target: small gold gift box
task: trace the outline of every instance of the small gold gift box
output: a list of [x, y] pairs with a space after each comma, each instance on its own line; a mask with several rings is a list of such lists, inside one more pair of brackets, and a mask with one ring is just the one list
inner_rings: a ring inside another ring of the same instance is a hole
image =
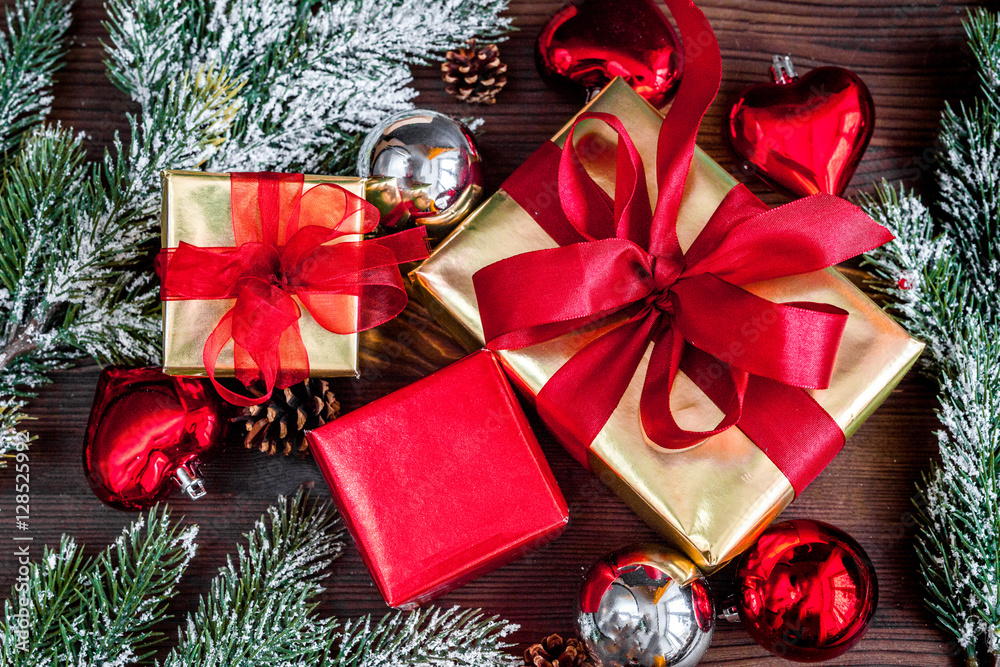
[[[230, 175], [187, 171], [165, 171], [163, 175], [162, 230], [162, 248], [175, 248], [182, 242], [201, 247], [226, 248], [235, 246], [232, 218]], [[234, 303], [235, 299], [175, 300], [163, 302], [164, 371], [170, 375], [204, 376], [203, 350], [207, 338]], [[320, 326], [296, 298], [302, 314], [298, 323], [308, 356], [311, 374], [325, 377], [358, 375], [358, 334], [336, 335]], [[333, 183], [360, 197], [365, 198], [365, 179], [306, 175], [304, 179], [303, 194], [319, 183]], [[223, 351], [215, 368], [218, 376], [234, 376], [233, 346], [229, 344]], [[357, 297], [343, 298], [346, 317], [357, 319]], [[359, 240], [361, 235], [347, 235], [342, 240]], [[362, 225], [359, 212], [357, 229]]]

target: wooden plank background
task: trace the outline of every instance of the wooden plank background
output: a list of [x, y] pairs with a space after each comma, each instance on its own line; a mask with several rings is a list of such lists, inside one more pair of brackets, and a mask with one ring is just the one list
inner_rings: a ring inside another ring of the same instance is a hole
[[[938, 116], [946, 100], [960, 100], [975, 89], [961, 24], [968, 5], [956, 1], [912, 0], [705, 0], [700, 3], [715, 28], [724, 53], [723, 87], [703, 126], [699, 144], [735, 174], [735, 164], [722, 145], [721, 126], [726, 108], [744, 86], [766, 80], [771, 53], [792, 53], [801, 72], [818, 65], [835, 64], [851, 68], [867, 82], [877, 102], [877, 124], [872, 144], [851, 185], [853, 194], [884, 178], [926, 187]], [[844, 452], [783, 516], [816, 518], [841, 526], [865, 546], [877, 566], [881, 592], [878, 614], [864, 641], [833, 665], [960, 665], [955, 645], [935, 628], [920, 599], [920, 579], [912, 546], [914, 485], [935, 453], [933, 384], [912, 372], [879, 410], [850, 440]], [[571, 525], [564, 537], [541, 551], [485, 577], [440, 600], [442, 605], [476, 606], [522, 624], [514, 640], [528, 643], [550, 632], [571, 633], [573, 598], [582, 572], [602, 554], [654, 534], [617, 499], [564, 453], [531, 415], [571, 511]], [[32, 515], [30, 529], [36, 554], [66, 531], [96, 552], [134, 517], [105, 507], [90, 492], [81, 469], [81, 441], [99, 369], [87, 364], [55, 375], [55, 381], [30, 407], [38, 440], [31, 449]], [[510, 10], [519, 29], [502, 47], [511, 81], [495, 106], [471, 108], [449, 100], [434, 68], [415, 70], [420, 105], [459, 115], [480, 113], [488, 119], [480, 141], [493, 188], [579, 109], [580, 101], [546, 88], [534, 71], [532, 44], [542, 24], [560, 7], [561, 1], [512, 0]], [[279, 493], [292, 493], [302, 482], [315, 481], [318, 495], [328, 495], [314, 462], [264, 457], [236, 446], [204, 468], [209, 496], [196, 502], [174, 495], [172, 503], [178, 513], [201, 526], [200, 546], [172, 609], [177, 616], [189, 612], [234, 545]], [[123, 115], [130, 103], [105, 78], [101, 44], [103, 11], [100, 0], [79, 0], [74, 7], [73, 46], [55, 92], [54, 119], [87, 133], [91, 155], [98, 155], [117, 132], [128, 131]], [[363, 336], [364, 381], [339, 380], [334, 387], [346, 411], [355, 409], [461, 357], [461, 349], [413, 303], [398, 320]], [[348, 618], [387, 611], [352, 544], [332, 569], [321, 612]], [[738, 625], [720, 627], [703, 665], [785, 665], [758, 647]], [[14, 580], [13, 470], [0, 470], [0, 589], [8, 591]], [[711, 581], [721, 598], [730, 591], [726, 570]], [[784, 200], [751, 182], [751, 187], [772, 204]], [[396, 343], [403, 333], [415, 334], [411, 345]]]

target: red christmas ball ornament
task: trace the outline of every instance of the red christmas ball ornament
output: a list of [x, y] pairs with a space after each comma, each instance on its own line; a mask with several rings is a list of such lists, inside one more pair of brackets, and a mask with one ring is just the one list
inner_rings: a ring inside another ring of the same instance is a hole
[[584, 90], [588, 98], [605, 87], [615, 77], [621, 76], [642, 96], [655, 106], [661, 106], [668, 100], [678, 84], [683, 70], [683, 55], [678, 34], [654, 0], [584, 0], [580, 3], [568, 5], [555, 14], [542, 30], [536, 42], [536, 62], [543, 77]]
[[831, 525], [811, 520], [794, 520], [772, 525], [743, 556], [737, 571], [737, 582], [741, 590], [737, 598], [737, 611], [753, 638], [766, 649], [778, 656], [798, 662], [817, 662], [834, 658], [844, 653], [861, 639], [876, 610], [878, 593], [874, 567], [862, 547], [847, 534]]
[[874, 128], [875, 108], [870, 92], [860, 78], [848, 70], [837, 67], [819, 67], [798, 78], [789, 57], [774, 56], [771, 72], [774, 82], [752, 86], [742, 93], [730, 110], [727, 138], [732, 150], [743, 162], [744, 170], [754, 173], [776, 189], [800, 196], [821, 193], [840, 195], [844, 192], [869, 143]]
[[199, 461], [223, 442], [228, 421], [221, 411], [224, 405], [207, 383], [197, 379], [167, 376], [155, 368], [124, 369], [110, 368], [103, 371], [99, 380], [85, 438], [83, 456], [85, 473], [94, 492], [102, 501], [118, 509], [139, 510], [149, 508], [178, 486], [194, 500], [206, 494], [197, 469]]

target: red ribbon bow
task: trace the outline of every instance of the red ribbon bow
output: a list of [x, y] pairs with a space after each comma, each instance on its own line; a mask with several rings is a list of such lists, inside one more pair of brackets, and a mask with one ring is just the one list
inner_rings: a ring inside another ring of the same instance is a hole
[[[657, 149], [658, 205], [651, 211], [642, 160], [620, 120], [608, 114], [584, 113], [576, 120], [595, 119], [608, 124], [618, 135], [615, 193], [613, 201], [588, 175], [574, 149], [572, 128], [558, 157], [558, 188], [562, 211], [541, 211], [525, 206], [562, 247], [521, 254], [484, 267], [473, 278], [488, 347], [514, 349], [541, 343], [617, 314], [625, 322], [592, 340], [555, 373], [536, 396], [539, 412], [550, 425], [583, 445], [573, 454], [586, 465], [586, 449], [617, 407], [651, 343], [652, 350], [638, 408], [646, 438], [668, 449], [686, 448], [737, 424], [786, 473], [797, 493], [815, 477], [843, 445], [844, 434], [836, 423], [803, 389], [828, 387], [847, 312], [819, 302], [775, 304], [740, 287], [749, 283], [821, 270], [892, 240], [892, 235], [859, 209], [840, 198], [820, 194], [771, 210], [740, 184], [729, 193], [686, 253], [681, 250], [675, 226], [701, 120], [718, 89], [722, 67], [717, 44], [705, 16], [688, 0], [670, 0], [669, 5], [680, 27], [692, 76], [685, 76], [660, 132]], [[725, 414], [716, 428], [690, 432], [677, 424], [670, 409], [670, 393], [679, 370], [683, 370]], [[544, 150], [529, 169], [533, 176], [503, 185], [516, 201], [527, 203], [541, 171], [553, 168], [553, 152]], [[804, 442], [809, 442], [810, 457], [801, 456]]]
[[[223, 398], [237, 405], [255, 405], [267, 400], [275, 386], [283, 389], [309, 377], [309, 361], [298, 323], [301, 313], [297, 299], [323, 328], [342, 335], [372, 328], [397, 316], [408, 301], [397, 264], [427, 258], [425, 231], [419, 228], [373, 240], [329, 242], [373, 231], [380, 221], [375, 207], [333, 183], [317, 184], [303, 194], [303, 174], [235, 173], [231, 175], [232, 223], [236, 244], [233, 248], [203, 248], [184, 243], [161, 251], [157, 258], [162, 300], [236, 299], [235, 304], [223, 317], [205, 342], [203, 358], [207, 373]], [[254, 400], [223, 388], [214, 377], [218, 357], [229, 341], [233, 339], [236, 376], [246, 387], [262, 379], [266, 393]], [[350, 298], [358, 297], [357, 311]]]

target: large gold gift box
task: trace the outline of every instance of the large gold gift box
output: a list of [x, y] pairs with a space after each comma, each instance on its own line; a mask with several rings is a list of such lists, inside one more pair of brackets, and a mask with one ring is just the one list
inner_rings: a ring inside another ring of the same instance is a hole
[[[648, 351], [619, 406], [588, 449], [590, 467], [651, 526], [686, 552], [704, 572], [714, 571], [747, 548], [759, 534], [795, 497], [790, 482], [747, 436], [734, 427], [687, 450], [666, 450], [646, 442], [641, 431], [638, 406], [649, 355]], [[849, 437], [890, 393], [918, 356], [923, 347], [835, 269], [823, 271], [744, 286], [752, 292], [775, 302], [804, 301], [830, 303], [850, 312], [829, 389], [810, 392]], [[471, 346], [480, 347], [484, 342], [472, 277], [478, 269], [516, 254], [556, 247], [555, 241], [502, 189], [461, 224], [411, 276], [415, 286], [450, 330]], [[619, 79], [611, 84], [583, 110], [615, 114], [623, 123], [643, 157], [651, 201], [656, 205], [655, 152], [663, 117]], [[678, 220], [678, 233], [683, 250], [688, 248], [736, 181], [699, 149], [692, 164]], [[499, 354], [504, 365], [519, 387], [532, 398], [569, 357], [600, 332], [575, 332], [540, 345]], [[606, 125], [589, 119], [576, 128], [575, 141], [584, 164], [603, 189], [613, 196], [616, 136]], [[679, 376], [670, 403], [680, 426], [708, 428], [722, 415], [688, 378]], [[538, 199], [556, 196], [551, 184], [539, 183]], [[562, 147], [569, 128], [569, 123], [553, 140]]]
[[[181, 171], [167, 171], [163, 173], [162, 226], [162, 248], [175, 248], [182, 242], [201, 247], [227, 248], [235, 245], [232, 223], [230, 174]], [[235, 299], [219, 300], [180, 300], [163, 302], [164, 371], [170, 375], [204, 376], [203, 349], [207, 338], [234, 303]], [[322, 328], [296, 298], [302, 314], [298, 323], [308, 356], [311, 374], [319, 376], [358, 376], [358, 334], [339, 335]], [[365, 198], [365, 179], [306, 175], [304, 179], [303, 194], [319, 183], [333, 183], [360, 197]], [[221, 352], [215, 374], [225, 377], [234, 375], [233, 347], [231, 343]], [[357, 318], [357, 298], [350, 297], [343, 300], [352, 311], [344, 315]], [[345, 240], [358, 240], [361, 235], [341, 237]], [[362, 227], [361, 213], [357, 217], [357, 228]]]

